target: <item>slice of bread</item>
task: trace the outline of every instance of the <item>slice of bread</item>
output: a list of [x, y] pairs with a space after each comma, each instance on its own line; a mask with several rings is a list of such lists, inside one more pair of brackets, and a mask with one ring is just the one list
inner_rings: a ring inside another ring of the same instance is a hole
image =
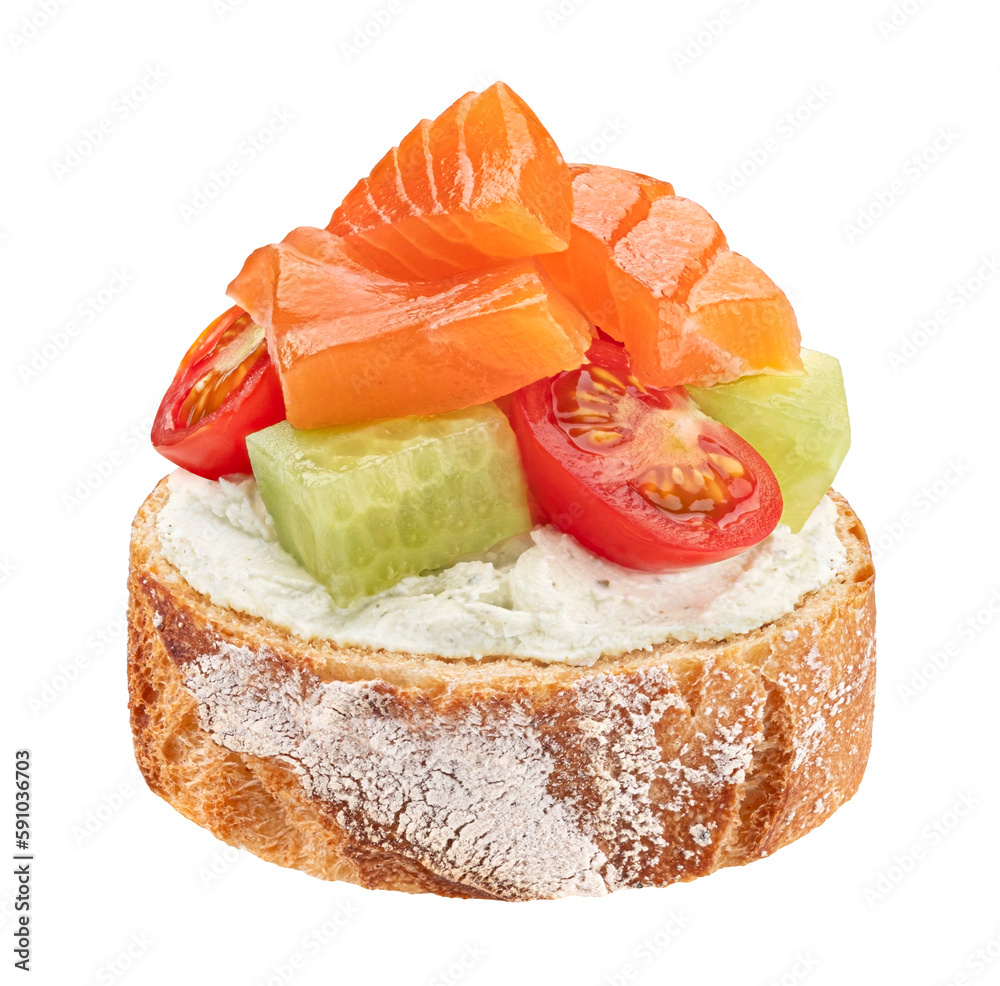
[[192, 588], [162, 554], [154, 521], [168, 494], [163, 480], [144, 503], [133, 524], [129, 582], [129, 695], [137, 760], [151, 789], [222, 840], [276, 863], [367, 887], [510, 900], [601, 894], [620, 888], [670, 884], [765, 856], [817, 826], [856, 793], [870, 748], [875, 676], [873, 570], [865, 530], [845, 500], [836, 494], [839, 537], [848, 549], [845, 569], [831, 584], [805, 597], [794, 611], [760, 629], [716, 643], [666, 643], [577, 667], [510, 658], [454, 660], [303, 640], [266, 621], [215, 605]]

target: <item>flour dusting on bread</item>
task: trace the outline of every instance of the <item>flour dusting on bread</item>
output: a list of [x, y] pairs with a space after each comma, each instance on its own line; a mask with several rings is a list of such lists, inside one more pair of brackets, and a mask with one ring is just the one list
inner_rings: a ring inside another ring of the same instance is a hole
[[484, 717], [475, 710], [442, 724], [399, 717], [392, 696], [369, 682], [325, 682], [295, 669], [279, 677], [267, 672], [270, 655], [221, 643], [213, 654], [205, 654], [185, 667], [185, 684], [198, 700], [202, 726], [228, 749], [257, 756], [287, 758], [309, 794], [336, 806], [335, 819], [357, 837], [404, 840], [421, 862], [452, 878], [502, 895], [536, 893], [549, 897], [602, 895], [608, 891], [599, 874], [606, 859], [592, 840], [582, 833], [568, 806], [550, 796], [545, 785], [554, 768], [527, 716], [519, 709], [501, 721]]

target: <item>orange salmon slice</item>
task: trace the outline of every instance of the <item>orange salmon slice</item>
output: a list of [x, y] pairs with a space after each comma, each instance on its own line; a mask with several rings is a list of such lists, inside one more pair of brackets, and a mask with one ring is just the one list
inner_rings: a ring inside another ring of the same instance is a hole
[[703, 206], [675, 194], [671, 184], [636, 173], [595, 165], [570, 165], [574, 202], [569, 249], [538, 258], [557, 286], [599, 328], [627, 346], [637, 377], [653, 385], [670, 386], [688, 383], [707, 385], [754, 373], [801, 373], [799, 328], [788, 300], [769, 277], [744, 257], [729, 250], [723, 231]]
[[502, 82], [481, 93], [467, 93], [433, 121], [422, 121], [357, 184], [333, 214], [327, 229], [343, 238], [388, 276], [404, 280], [437, 280], [502, 261], [565, 250], [569, 242], [572, 201], [571, 175], [555, 143], [526, 103]]
[[609, 286], [607, 265], [612, 251], [618, 242], [648, 216], [651, 204], [661, 197], [674, 195], [672, 184], [637, 173], [598, 165], [570, 165], [574, 206], [568, 250], [546, 255], [539, 259], [562, 292], [581, 309], [595, 325], [614, 336], [619, 336], [617, 308]]
[[651, 205], [648, 217], [617, 243], [607, 268], [611, 293], [619, 315], [616, 335], [631, 353], [636, 374], [641, 380], [659, 386], [674, 386], [686, 383], [708, 385], [755, 373], [802, 373], [799, 327], [789, 301], [772, 280], [746, 258], [729, 250], [723, 233], [707, 211], [688, 199], [666, 196]]
[[[800, 333], [794, 311], [786, 296], [765, 273], [740, 254], [726, 250], [717, 253], [704, 274], [695, 284], [687, 298], [685, 319], [680, 328], [679, 353], [660, 357], [660, 365], [671, 367], [670, 373], [686, 382], [707, 384], [734, 380], [744, 375], [764, 373], [802, 373], [803, 369], [800, 353]], [[664, 334], [664, 340], [675, 338]]]
[[280, 242], [254, 251], [228, 289], [228, 294], [266, 328], [268, 348], [277, 365], [289, 421], [296, 428], [315, 428], [409, 415], [432, 415], [490, 401], [539, 379], [582, 364], [593, 335], [589, 322], [560, 292], [532, 258], [523, 258], [432, 282], [401, 282], [376, 271], [348, 241], [327, 231], [302, 226]]

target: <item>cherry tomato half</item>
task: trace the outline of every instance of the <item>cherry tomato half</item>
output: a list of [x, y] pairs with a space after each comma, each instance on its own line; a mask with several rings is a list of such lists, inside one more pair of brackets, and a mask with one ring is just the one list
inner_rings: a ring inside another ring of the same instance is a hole
[[776, 477], [761, 456], [734, 432], [702, 414], [683, 388], [646, 388], [633, 374], [623, 346], [600, 338], [589, 349], [587, 364], [535, 383], [515, 393], [510, 413], [529, 483], [549, 520], [595, 553], [624, 566], [647, 571], [660, 571], [704, 564], [730, 557], [761, 541], [775, 528], [782, 511], [782, 499]]
[[174, 463], [211, 480], [227, 474], [252, 471], [245, 441], [247, 435], [285, 419], [285, 410], [277, 372], [267, 352], [264, 330], [241, 308], [235, 305], [210, 324], [199, 336], [184, 357], [158, 409], [151, 435], [154, 448]]

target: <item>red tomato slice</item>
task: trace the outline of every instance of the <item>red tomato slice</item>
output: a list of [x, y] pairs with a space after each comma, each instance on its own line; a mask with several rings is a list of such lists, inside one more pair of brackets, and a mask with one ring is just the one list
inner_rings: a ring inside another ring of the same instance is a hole
[[587, 364], [532, 384], [513, 395], [511, 414], [529, 484], [550, 521], [595, 553], [624, 566], [647, 571], [660, 571], [704, 564], [730, 557], [761, 541], [775, 528], [782, 511], [782, 499], [776, 477], [761, 456], [734, 432], [702, 414], [683, 388], [646, 388], [634, 376], [622, 345], [598, 338], [589, 351]]
[[265, 331], [241, 308], [236, 305], [211, 323], [199, 336], [184, 357], [156, 415], [151, 436], [154, 447], [170, 461], [205, 478], [216, 479], [226, 474], [252, 471], [245, 441], [247, 435], [285, 419], [285, 410], [277, 372], [266, 350]]

